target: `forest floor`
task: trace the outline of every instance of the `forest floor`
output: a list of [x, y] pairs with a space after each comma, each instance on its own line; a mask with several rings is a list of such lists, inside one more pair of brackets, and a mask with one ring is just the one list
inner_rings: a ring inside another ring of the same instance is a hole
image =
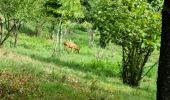
[[[3, 48], [0, 48], [0, 98], [5, 99], [14, 99], [19, 100], [28, 99], [35, 100], [39, 99], [44, 100], [155, 100], [156, 92], [156, 76], [157, 68], [155, 67], [142, 79], [139, 87], [132, 87], [122, 84], [120, 77], [120, 73], [121, 69], [120, 65], [121, 59], [121, 47], [111, 44], [105, 49], [98, 48], [96, 45], [89, 47], [88, 43], [88, 39], [86, 35], [76, 34], [65, 40], [71, 40], [75, 42], [79, 45], [80, 49], [80, 53], [79, 54], [72, 52], [68, 53], [64, 50], [54, 56], [52, 56], [54, 45], [53, 40], [31, 36], [31, 37], [24, 34], [20, 34], [17, 48], [10, 48], [8, 41]], [[158, 58], [158, 53], [159, 52], [155, 51], [150, 58], [146, 66], [152, 65]], [[150, 68], [146, 67], [145, 72]]]

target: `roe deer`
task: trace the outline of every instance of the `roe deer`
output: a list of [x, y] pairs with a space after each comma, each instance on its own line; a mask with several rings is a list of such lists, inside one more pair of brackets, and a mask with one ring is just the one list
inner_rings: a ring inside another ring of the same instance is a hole
[[79, 49], [80, 50], [77, 45], [73, 42], [67, 41], [64, 42], [65, 47], [70, 48], [72, 49], [70, 50], [74, 49], [75, 52], [79, 53]]

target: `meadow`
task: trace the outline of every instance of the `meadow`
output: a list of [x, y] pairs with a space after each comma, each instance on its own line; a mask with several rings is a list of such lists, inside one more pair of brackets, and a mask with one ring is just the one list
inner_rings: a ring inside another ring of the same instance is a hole
[[[111, 43], [104, 49], [100, 48], [98, 45], [98, 36], [96, 36], [93, 45], [89, 45], [89, 38], [87, 33], [79, 29], [75, 29], [75, 31], [70, 35], [65, 36], [64, 41], [73, 41], [79, 45], [80, 49], [80, 54], [72, 52], [68, 53], [64, 50], [64, 46], [62, 47], [62, 51], [55, 54], [57, 55], [53, 55], [54, 41], [44, 36], [37, 37], [33, 36], [23, 33], [20, 34], [18, 39], [17, 48], [11, 48], [8, 40], [2, 49], [0, 47], [0, 98], [3, 100], [9, 99], [22, 100], [28, 99], [35, 100], [39, 99], [42, 100], [155, 100], [156, 96], [156, 85], [157, 65], [142, 79], [139, 87], [132, 87], [123, 84], [121, 78], [120, 78], [122, 54], [121, 49], [118, 45]], [[144, 73], [149, 69], [149, 66], [153, 65], [158, 59], [159, 55], [159, 51], [154, 51], [152, 55], [146, 65]]]

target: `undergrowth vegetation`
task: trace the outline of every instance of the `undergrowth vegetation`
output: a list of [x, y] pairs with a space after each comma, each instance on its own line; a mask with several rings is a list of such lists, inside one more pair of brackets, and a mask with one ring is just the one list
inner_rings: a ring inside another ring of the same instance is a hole
[[[47, 39], [42, 37], [40, 38], [32, 36], [32, 37], [28, 36], [24, 34], [20, 34], [18, 43], [17, 48], [11, 49], [8, 41], [5, 45], [5, 49], [1, 48], [0, 61], [0, 66], [1, 72], [0, 76], [1, 86], [0, 97], [3, 99], [9, 98], [20, 99], [36, 99], [50, 100], [54, 99], [67, 100], [122, 100], [137, 100], [135, 99], [144, 100], [151, 100], [155, 99], [156, 83], [155, 85], [156, 75], [156, 66], [143, 78], [140, 87], [136, 88], [128, 87], [130, 86], [123, 85], [120, 79], [121, 65], [121, 47], [111, 44], [105, 49], [99, 48], [97, 45], [93, 47], [89, 47], [88, 42], [85, 42], [87, 38], [79, 40], [79, 38], [83, 37], [84, 33], [78, 33], [71, 37], [64, 39], [74, 41], [81, 46], [79, 55], [73, 52], [67, 53], [64, 49], [59, 54], [58, 52], [56, 56], [52, 56], [54, 45], [53, 40]], [[148, 65], [149, 66], [153, 64], [157, 60], [157, 56], [158, 52], [154, 52], [148, 62], [146, 66], [145, 73], [149, 69]]]
[[161, 12], [163, 0], [114, 0], [0, 0], [0, 100], [81, 100], [152, 100], [156, 99], [156, 88], [157, 68], [160, 43], [161, 17]]
[[13, 73], [5, 71], [0, 71], [0, 98], [6, 99], [10, 100], [14, 98], [17, 98], [17, 96], [20, 96], [24, 98], [31, 96], [36, 96], [35, 93], [35, 92], [39, 92], [39, 85], [38, 80], [34, 77], [31, 76], [33, 75], [27, 75], [15, 73]]

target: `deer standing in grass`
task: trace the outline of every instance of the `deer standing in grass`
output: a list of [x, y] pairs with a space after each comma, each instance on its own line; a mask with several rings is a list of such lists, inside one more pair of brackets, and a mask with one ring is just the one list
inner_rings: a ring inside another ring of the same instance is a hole
[[78, 53], [79, 53], [80, 48], [78, 48], [78, 46], [73, 42], [69, 41], [65, 41], [64, 44], [65, 47], [70, 48], [72, 49], [70, 50], [73, 50]]

